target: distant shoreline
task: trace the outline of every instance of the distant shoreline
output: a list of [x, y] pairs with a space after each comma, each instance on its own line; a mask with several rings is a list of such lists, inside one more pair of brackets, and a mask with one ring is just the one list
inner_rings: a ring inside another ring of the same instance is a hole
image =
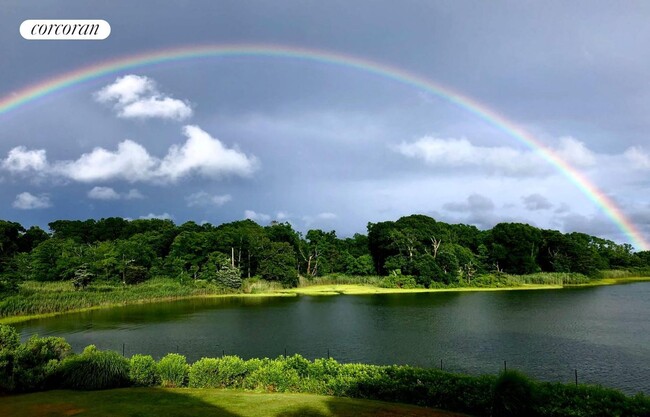
[[11, 316], [0, 318], [0, 324], [14, 324], [37, 319], [53, 317], [64, 314], [75, 313], [134, 305], [171, 301], [177, 301], [193, 299], [222, 298], [281, 297], [310, 296], [357, 295], [392, 294], [435, 293], [442, 292], [481, 292], [504, 291], [550, 290], [615, 285], [639, 282], [650, 282], [650, 277], [627, 277], [623, 278], [605, 278], [584, 284], [557, 285], [553, 284], [524, 284], [519, 286], [497, 287], [475, 287], [433, 288], [429, 289], [421, 288], [408, 289], [392, 288], [386, 288], [369, 285], [357, 284], [331, 284], [317, 285], [259, 293], [206, 294], [173, 296], [149, 298], [113, 303], [101, 304], [93, 306], [62, 311], [37, 314]]

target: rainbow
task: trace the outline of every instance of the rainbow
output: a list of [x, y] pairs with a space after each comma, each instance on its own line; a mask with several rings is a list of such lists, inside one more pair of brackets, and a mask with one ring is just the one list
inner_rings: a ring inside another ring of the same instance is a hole
[[571, 182], [609, 218], [630, 240], [637, 249], [648, 250], [650, 246], [638, 228], [628, 219], [617, 205], [578, 170], [573, 167], [540, 141], [508, 119], [481, 103], [456, 91], [420, 76], [396, 67], [345, 54], [290, 46], [267, 44], [234, 44], [232, 45], [215, 45], [189, 46], [166, 49], [112, 59], [75, 70], [27, 87], [0, 99], [0, 116], [47, 95], [87, 81], [120, 72], [162, 63], [209, 57], [257, 57], [288, 58], [340, 66], [359, 70], [389, 79], [423, 90], [454, 104], [501, 130], [536, 152]]

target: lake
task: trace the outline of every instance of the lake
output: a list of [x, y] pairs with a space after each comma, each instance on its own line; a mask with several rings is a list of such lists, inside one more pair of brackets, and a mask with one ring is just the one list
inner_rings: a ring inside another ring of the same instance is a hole
[[139, 305], [69, 314], [17, 324], [23, 339], [33, 334], [64, 336], [77, 352], [90, 343], [127, 354], [144, 353], [159, 358], [169, 352], [183, 353], [191, 362], [205, 356], [233, 354], [246, 358], [298, 353], [310, 359], [330, 355], [341, 362], [357, 362], [379, 364], [406, 364], [430, 367], [442, 367], [447, 370], [473, 374], [497, 374], [506, 364], [509, 369], [519, 369], [536, 378], [549, 381], [574, 382], [574, 370], [578, 371], [579, 382], [594, 383], [619, 389], [631, 395], [640, 391], [650, 395], [650, 282], [622, 285], [556, 290], [513, 291], [327, 296], [211, 298]]

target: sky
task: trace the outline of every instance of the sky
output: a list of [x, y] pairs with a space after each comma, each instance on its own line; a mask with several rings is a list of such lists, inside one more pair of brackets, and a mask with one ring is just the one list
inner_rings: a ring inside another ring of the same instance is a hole
[[[367, 223], [390, 220], [418, 212], [446, 222], [472, 224], [485, 230], [500, 222], [523, 222], [565, 232], [583, 232], [641, 247], [596, 203], [541, 154], [496, 124], [428, 89], [356, 67], [281, 56], [242, 54], [178, 60], [120, 70], [58, 90], [0, 114], [0, 218], [45, 228], [53, 220], [119, 216], [132, 219], [157, 217], [216, 224], [249, 218], [265, 225], [274, 220], [287, 221], [303, 233], [313, 228], [336, 230], [339, 237], [366, 232]], [[650, 117], [650, 48], [650, 3], [639, 1], [360, 1], [149, 1], [128, 2], [4, 0], [0, 9], [0, 100], [18, 96], [24, 89], [83, 68], [127, 56], [185, 47], [261, 44], [343, 55], [391, 67], [469, 98], [536, 139], [611, 200], [644, 240], [650, 240]], [[25, 19], [104, 19], [111, 25], [111, 35], [103, 41], [27, 41], [20, 36], [19, 27]]]

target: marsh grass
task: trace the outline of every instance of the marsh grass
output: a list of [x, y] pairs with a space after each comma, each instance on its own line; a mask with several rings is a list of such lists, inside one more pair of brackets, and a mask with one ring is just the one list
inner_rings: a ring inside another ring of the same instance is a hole
[[282, 290], [283, 286], [279, 282], [269, 281], [264, 280], [257, 277], [251, 277], [243, 280], [242, 285], [242, 292], [246, 294], [265, 294], [274, 292]]
[[324, 276], [308, 278], [300, 276], [298, 287], [305, 287], [321, 285], [368, 285], [380, 287], [385, 280], [385, 277], [377, 276], [351, 276], [339, 274], [332, 274]]
[[46, 283], [30, 281], [22, 283], [18, 294], [6, 298], [0, 302], [0, 318], [4, 317], [36, 315], [86, 309], [103, 306], [113, 306], [164, 299], [171, 299], [214, 294], [224, 294], [230, 292], [215, 285], [207, 283], [196, 283], [182, 284], [178, 281], [166, 278], [155, 278], [141, 284], [129, 286], [118, 284], [103, 283], [93, 284], [83, 291], [76, 291], [71, 282], [50, 282]]

